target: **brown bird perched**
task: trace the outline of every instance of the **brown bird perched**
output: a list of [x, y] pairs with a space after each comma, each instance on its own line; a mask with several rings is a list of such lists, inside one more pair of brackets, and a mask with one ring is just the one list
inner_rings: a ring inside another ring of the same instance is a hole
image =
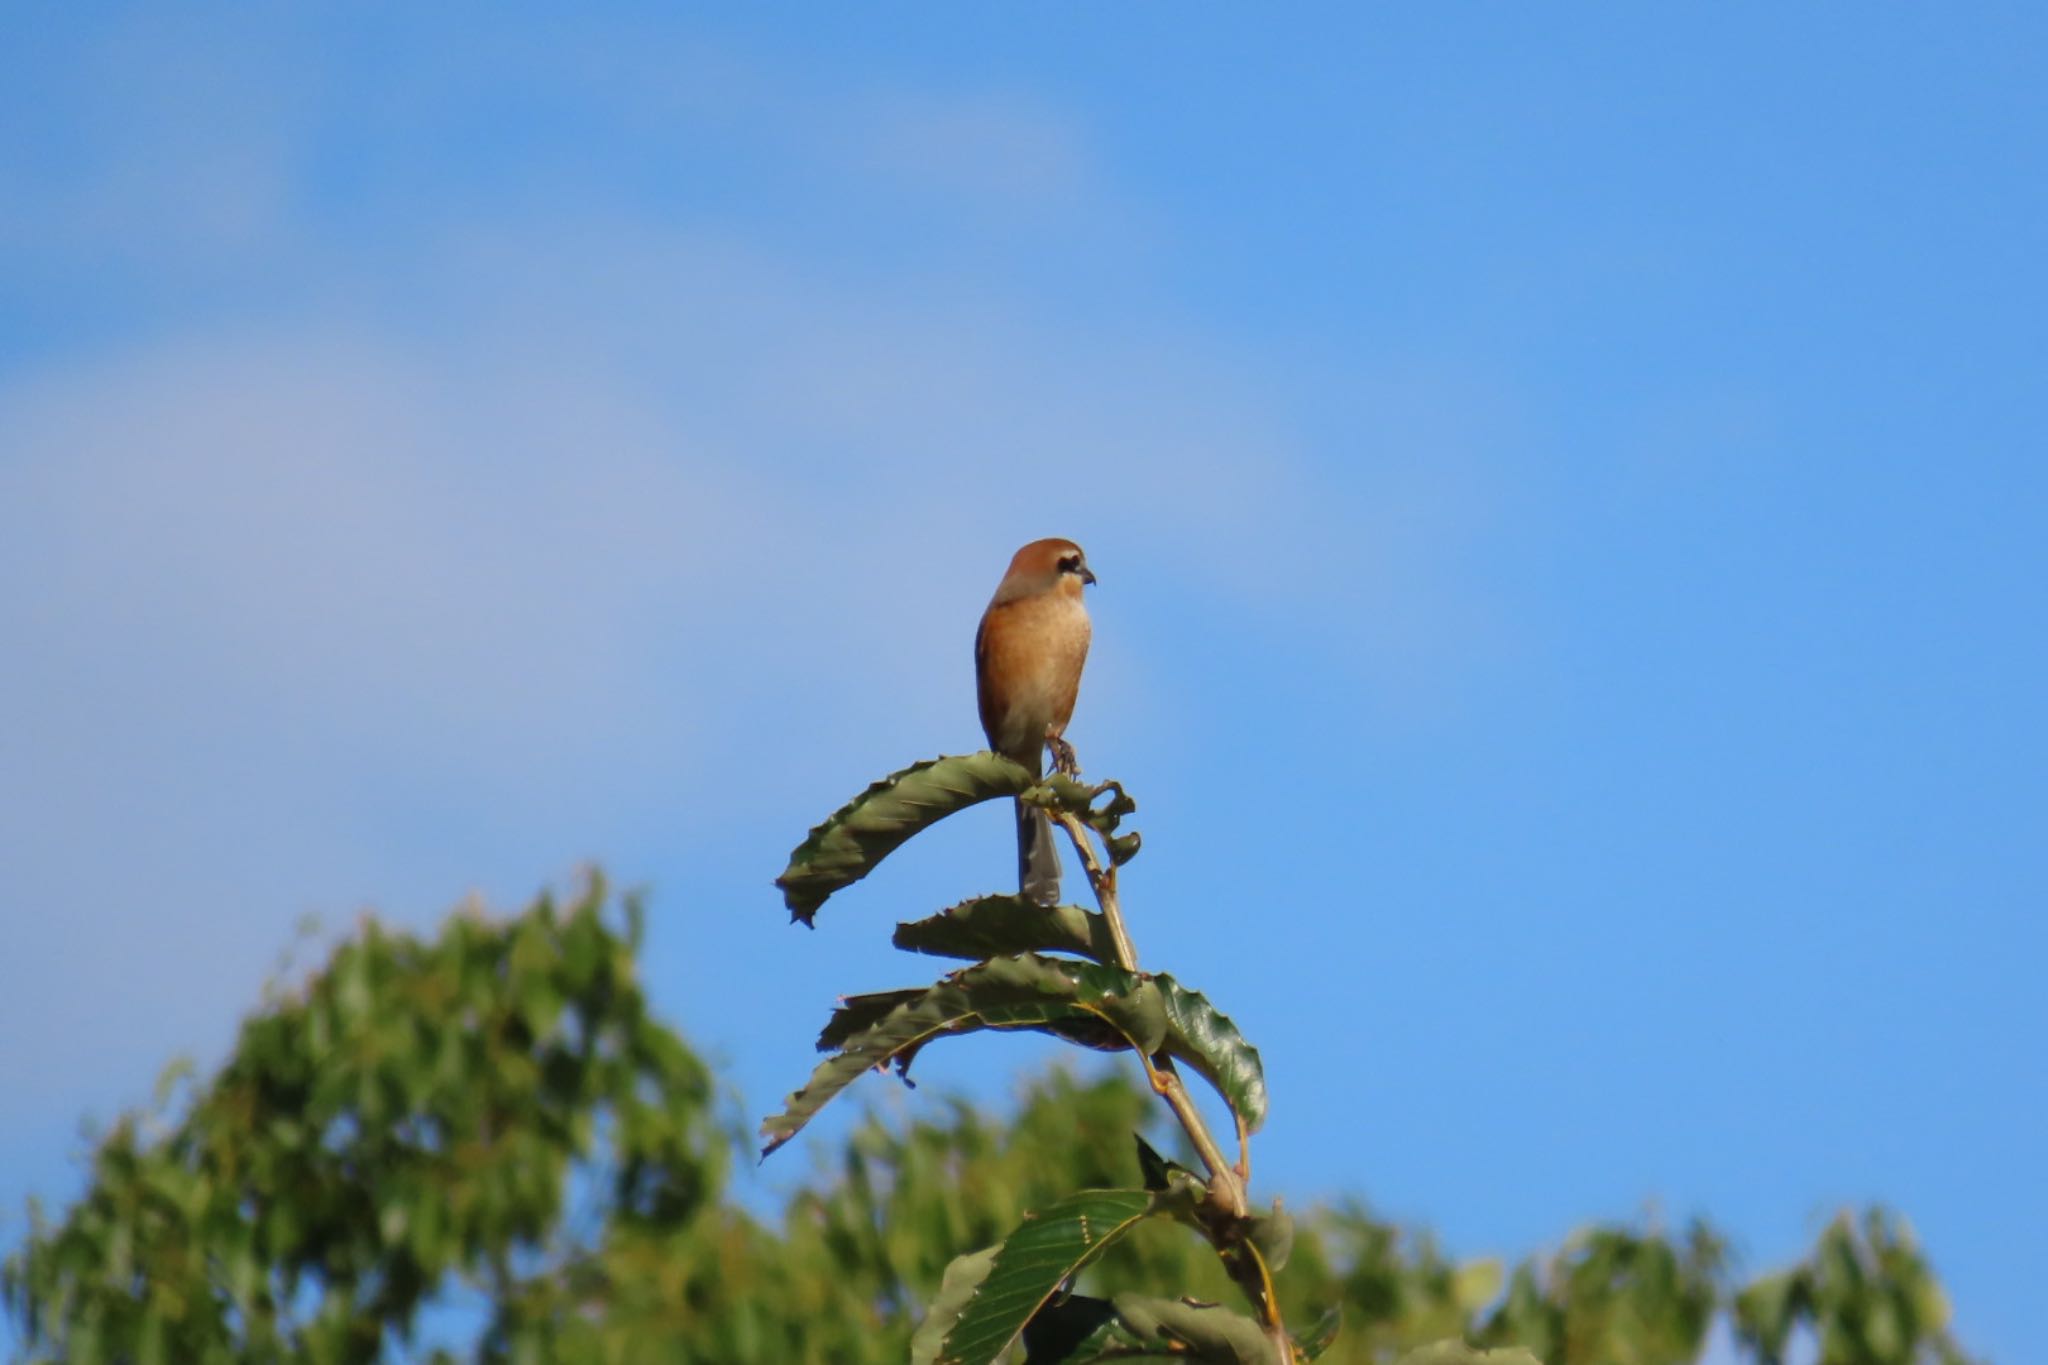
[[[991, 749], [1042, 776], [1045, 748], [1052, 747], [1056, 771], [1075, 772], [1074, 753], [1062, 734], [1072, 715], [1092, 631], [1083, 599], [1083, 586], [1097, 581], [1079, 547], [1069, 540], [1053, 538], [1035, 541], [1018, 549], [980, 622], [975, 648], [980, 719]], [[1020, 894], [1048, 907], [1058, 901], [1061, 868], [1050, 819], [1044, 810], [1018, 802], [1017, 807]]]

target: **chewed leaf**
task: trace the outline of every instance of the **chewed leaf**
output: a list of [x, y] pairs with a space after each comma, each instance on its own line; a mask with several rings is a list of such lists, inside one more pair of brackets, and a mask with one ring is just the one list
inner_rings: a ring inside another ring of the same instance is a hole
[[1025, 801], [1076, 816], [1111, 844], [1112, 860], [1121, 865], [1137, 852], [1138, 840], [1135, 832], [1123, 840], [1113, 838], [1124, 816], [1136, 811], [1136, 803], [1115, 780], [1092, 785], [1086, 784], [1071, 776], [1052, 774], [1026, 794]]
[[918, 832], [945, 817], [980, 802], [1023, 793], [1038, 781], [1026, 768], [1008, 759], [987, 751], [963, 756], [948, 756], [921, 762], [876, 782], [821, 823], [792, 854], [787, 868], [776, 880], [793, 919], [810, 923], [817, 909], [833, 894], [868, 874], [884, 857]]

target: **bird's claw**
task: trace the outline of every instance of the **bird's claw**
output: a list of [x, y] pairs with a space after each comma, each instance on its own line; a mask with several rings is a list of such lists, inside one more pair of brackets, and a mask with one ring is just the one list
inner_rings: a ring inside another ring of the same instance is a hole
[[1077, 777], [1080, 771], [1075, 748], [1060, 735], [1049, 732], [1046, 736], [1046, 744], [1052, 755], [1052, 765], [1055, 773]]

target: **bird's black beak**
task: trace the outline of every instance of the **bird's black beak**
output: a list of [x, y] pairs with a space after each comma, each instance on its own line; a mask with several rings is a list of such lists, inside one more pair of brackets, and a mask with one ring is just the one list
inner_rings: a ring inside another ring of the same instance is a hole
[[1094, 585], [1097, 581], [1096, 575], [1084, 564], [1079, 570], [1079, 575], [1084, 583], [1088, 585]]

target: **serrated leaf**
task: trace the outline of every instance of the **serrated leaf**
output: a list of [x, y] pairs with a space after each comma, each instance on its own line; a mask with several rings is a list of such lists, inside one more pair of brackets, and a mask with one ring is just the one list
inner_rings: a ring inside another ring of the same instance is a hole
[[[820, 1065], [806, 1086], [787, 1097], [785, 1113], [762, 1124], [762, 1135], [772, 1138], [763, 1155], [786, 1142], [827, 1101], [869, 1068], [893, 1065], [902, 1073], [925, 1044], [937, 1037], [986, 1029], [1034, 1029], [1095, 1050], [1118, 1051], [1135, 1043], [1150, 1055], [1163, 1049], [1203, 1076], [1255, 1132], [1266, 1117], [1266, 1093], [1260, 1056], [1231, 1021], [1204, 998], [1165, 975], [1139, 978], [1102, 964], [1021, 954], [958, 971], [932, 987], [847, 997], [818, 1038], [819, 1049], [846, 1049]], [[972, 985], [975, 999], [946, 993]]]
[[954, 1258], [945, 1269], [939, 1291], [912, 1337], [910, 1359], [912, 1365], [934, 1365], [947, 1335], [952, 1329], [987, 1277], [1000, 1247], [990, 1247]]
[[1314, 1362], [1335, 1342], [1341, 1328], [1342, 1312], [1340, 1304], [1329, 1309], [1309, 1328], [1302, 1332], [1294, 1334], [1296, 1355], [1301, 1361]]
[[840, 1005], [817, 1033], [817, 1051], [828, 1052], [846, 1045], [846, 1041], [857, 1033], [863, 1033], [889, 1017], [889, 1011], [921, 997], [931, 986], [912, 986], [906, 990], [879, 990], [871, 995], [849, 995], [840, 999]]
[[1528, 1349], [1517, 1347], [1486, 1349], [1476, 1348], [1459, 1339], [1448, 1339], [1411, 1349], [1400, 1357], [1395, 1365], [1543, 1365]]
[[1235, 1023], [1199, 993], [1188, 990], [1167, 974], [1154, 977], [1161, 991], [1168, 1018], [1167, 1051], [1197, 1071], [1220, 1093], [1252, 1133], [1262, 1126], [1267, 1110], [1267, 1093], [1259, 1051], [1242, 1036]]
[[1118, 1294], [1113, 1301], [1119, 1317], [1132, 1333], [1148, 1344], [1177, 1343], [1186, 1349], [1176, 1353], [1177, 1358], [1202, 1362], [1206, 1365], [1278, 1365], [1276, 1353], [1258, 1323], [1240, 1313], [1218, 1306], [1129, 1294]]
[[938, 956], [980, 960], [1023, 952], [1055, 951], [1073, 953], [1098, 962], [1111, 962], [1114, 956], [1105, 919], [1076, 905], [1044, 907], [1019, 896], [1001, 895], [968, 900], [931, 917], [898, 925], [892, 942], [897, 948]]
[[849, 1038], [872, 1027], [897, 1007], [923, 996], [929, 988], [911, 988], [906, 989], [844, 997], [818, 1036], [815, 1047], [820, 1051], [832, 1051], [842, 1046]]
[[[923, 990], [849, 1000], [820, 1037], [840, 1040], [842, 1050], [818, 1065], [806, 1085], [786, 1098], [784, 1112], [763, 1121], [764, 1157], [788, 1141], [828, 1102], [867, 1070], [893, 1065], [904, 1072], [919, 1049], [934, 1038], [984, 1029], [1028, 1029], [1046, 1032], [1093, 1047], [1137, 1046], [1155, 1052], [1166, 1038], [1166, 1015], [1158, 987], [1150, 980], [1099, 964], [1023, 954], [968, 967]], [[895, 1002], [864, 1028], [852, 1029], [882, 1003]]]
[[1059, 1287], [1153, 1209], [1153, 1195], [1138, 1190], [1090, 1190], [1071, 1195], [1025, 1216], [1024, 1221], [996, 1248], [993, 1261], [930, 1356], [915, 1358], [923, 1365], [986, 1365], [1002, 1353]]
[[884, 857], [921, 830], [957, 811], [993, 798], [1020, 795], [1039, 781], [1025, 767], [997, 754], [985, 751], [963, 756], [946, 756], [920, 762], [874, 783], [810, 831], [808, 838], [792, 852], [787, 868], [776, 880], [793, 919], [811, 923], [817, 909], [833, 894], [868, 874]]

